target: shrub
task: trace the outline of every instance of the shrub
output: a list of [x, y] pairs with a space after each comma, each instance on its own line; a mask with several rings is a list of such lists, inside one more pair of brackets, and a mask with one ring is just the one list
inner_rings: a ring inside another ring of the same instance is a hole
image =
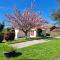
[[4, 38], [4, 34], [2, 33], [0, 33], [0, 42], [1, 44]]
[[10, 41], [14, 40], [15, 36], [15, 31], [13, 30], [9, 31], [11, 32], [7, 32], [4, 34], [4, 38], [6, 41]]
[[46, 36], [50, 36], [50, 34], [48, 33], [46, 33]]
[[5, 25], [0, 23], [0, 32], [3, 31], [4, 27], [4, 26]]
[[4, 36], [3, 32], [2, 32], [4, 28], [4, 24], [1, 24], [0, 22], [0, 43], [3, 41], [4, 37]]
[[7, 33], [4, 33], [4, 38], [7, 42], [9, 39], [9, 32], [5, 32]]

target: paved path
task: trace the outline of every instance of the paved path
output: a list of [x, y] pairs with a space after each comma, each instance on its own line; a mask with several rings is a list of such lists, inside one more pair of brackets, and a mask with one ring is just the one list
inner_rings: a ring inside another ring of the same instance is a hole
[[60, 36], [56, 37], [53, 38], [60, 38]]
[[12, 47], [17, 48], [23, 48], [29, 46], [40, 43], [42, 43], [50, 41], [51, 40], [47, 40], [43, 39], [45, 40], [42, 39], [40, 40], [36, 40], [24, 42], [21, 43], [11, 44]]

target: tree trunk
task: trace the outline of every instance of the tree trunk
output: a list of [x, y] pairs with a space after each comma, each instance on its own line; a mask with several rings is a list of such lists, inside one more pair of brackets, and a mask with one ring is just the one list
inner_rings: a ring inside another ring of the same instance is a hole
[[28, 39], [28, 34], [27, 33], [29, 32], [25, 32], [25, 37], [27, 41]]
[[28, 33], [28, 31], [23, 31], [25, 34], [25, 39], [28, 40], [29, 40]]
[[27, 32], [25, 32], [25, 36], [27, 37]]

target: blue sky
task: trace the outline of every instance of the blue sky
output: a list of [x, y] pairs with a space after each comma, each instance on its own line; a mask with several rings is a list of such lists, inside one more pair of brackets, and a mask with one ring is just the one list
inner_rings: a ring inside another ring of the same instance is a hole
[[[6, 20], [5, 14], [10, 13], [14, 12], [13, 11], [13, 6], [15, 6], [22, 11], [24, 11], [24, 9], [30, 7], [31, 1], [33, 0], [0, 0], [0, 22], [4, 22], [2, 21]], [[45, 19], [48, 20], [49, 23], [53, 23], [53, 22], [50, 16], [51, 13], [53, 8], [57, 8], [58, 6], [57, 2], [55, 1], [57, 0], [36, 0], [34, 1], [35, 5], [34, 9], [36, 12], [40, 11], [41, 12], [41, 16]]]

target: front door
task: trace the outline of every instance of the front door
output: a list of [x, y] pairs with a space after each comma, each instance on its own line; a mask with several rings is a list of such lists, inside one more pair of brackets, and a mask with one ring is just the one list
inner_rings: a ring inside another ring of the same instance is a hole
[[37, 29], [37, 36], [41, 36], [42, 32], [42, 29]]

